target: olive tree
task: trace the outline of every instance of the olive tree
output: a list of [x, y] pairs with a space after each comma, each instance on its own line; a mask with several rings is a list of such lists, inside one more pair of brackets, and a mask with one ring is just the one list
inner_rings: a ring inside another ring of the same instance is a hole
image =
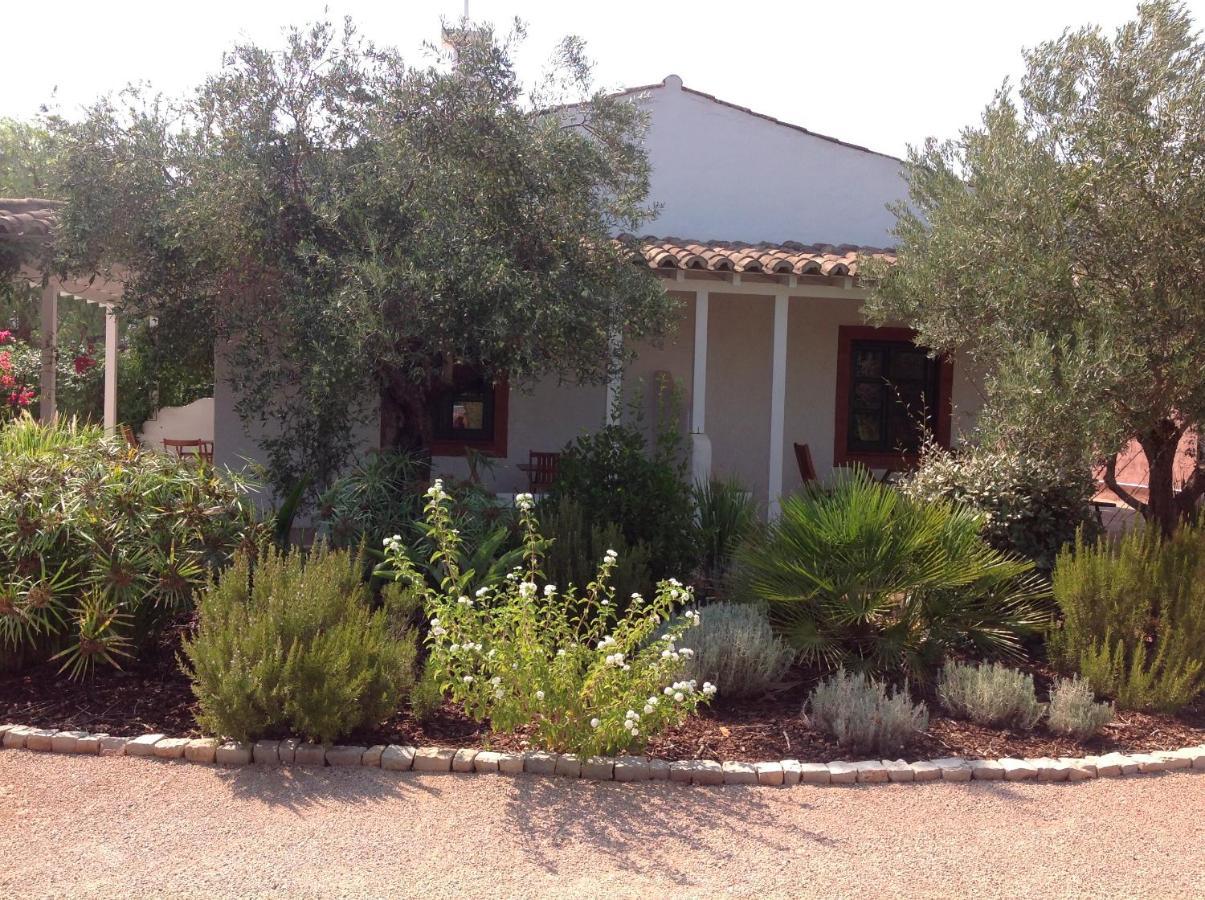
[[274, 423], [264, 446], [278, 487], [308, 475], [316, 488], [348, 458], [356, 416], [380, 403], [384, 447], [424, 447], [432, 430], [428, 400], [460, 364], [519, 386], [542, 377], [601, 383], [623, 363], [625, 350], [615, 335], [654, 339], [669, 326], [673, 302], [611, 235], [635, 228], [647, 214], [648, 164], [642, 148], [644, 118], [635, 104], [593, 90], [582, 46], [573, 38], [562, 42], [545, 79], [526, 89], [513, 70], [512, 49], [523, 28], [500, 40], [488, 27], [451, 29], [451, 49], [418, 66], [360, 38], [350, 23], [288, 30], [284, 49], [239, 45], [191, 96], [174, 100], [136, 90], [97, 102], [82, 121], [54, 123], [64, 162], [63, 266], [89, 272], [120, 261], [133, 272], [126, 290], [126, 315], [158, 316], [161, 329], [214, 334], [226, 355], [243, 420]]
[[[1111, 37], [1094, 27], [1070, 31], [1025, 53], [1026, 70], [1015, 92], [1006, 82], [976, 125], [946, 143], [931, 140], [908, 157], [909, 203], [897, 207], [898, 264], [881, 276], [868, 307], [873, 318], [902, 318], [916, 324], [922, 342], [938, 350], [960, 349], [986, 372], [984, 424], [989, 436], [1042, 453], [1077, 453], [1083, 461], [1105, 459], [1104, 478], [1111, 489], [1167, 534], [1192, 515], [1205, 488], [1205, 467], [1200, 460], [1178, 495], [1173, 489], [1173, 466], [1181, 436], [1205, 423], [1205, 46], [1182, 6], [1150, 1]], [[1131, 439], [1140, 443], [1150, 468], [1149, 498], [1143, 502], [1117, 482], [1117, 455]]]

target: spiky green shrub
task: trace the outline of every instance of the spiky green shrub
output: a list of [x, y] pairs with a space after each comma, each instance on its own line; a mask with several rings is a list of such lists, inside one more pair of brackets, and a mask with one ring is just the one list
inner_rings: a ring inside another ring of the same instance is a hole
[[317, 545], [308, 555], [264, 545], [255, 558], [240, 551], [231, 567], [207, 587], [198, 601], [197, 631], [182, 645], [200, 709], [197, 722], [209, 732], [242, 741], [291, 735], [328, 743], [359, 728], [375, 725], [395, 712], [413, 685], [417, 643], [409, 621], [418, 595], [398, 588], [383, 593], [383, 608], [372, 610], [370, 593], [362, 578], [363, 564], [358, 555]]
[[765, 607], [757, 604], [717, 602], [699, 608], [699, 623], [690, 633], [689, 644], [693, 655], [686, 663], [686, 671], [691, 678], [719, 685], [722, 697], [739, 698], [761, 694], [785, 675], [795, 656], [794, 650], [775, 634], [768, 620]]
[[1111, 697], [1123, 708], [1175, 711], [1205, 691], [1205, 528], [1184, 528], [1171, 539], [1163, 539], [1154, 531], [1138, 530], [1125, 534], [1115, 546], [1104, 543], [1092, 545], [1081, 539], [1058, 556], [1053, 577], [1054, 597], [1063, 615], [1061, 626], [1050, 635], [1051, 656], [1067, 671], [1078, 671], [1098, 694]]
[[13, 658], [33, 658], [57, 651], [65, 669], [78, 676], [90, 672], [97, 661], [115, 665], [140, 649], [163, 624], [189, 607], [210, 571], [226, 563], [236, 548], [254, 541], [259, 528], [244, 497], [247, 485], [235, 476], [156, 452], [131, 449], [124, 441], [106, 438], [100, 429], [64, 422], [44, 427], [26, 416], [0, 427], [0, 653]]
[[697, 545], [700, 559], [700, 578], [712, 593], [729, 572], [737, 549], [755, 529], [759, 521], [759, 506], [752, 494], [736, 479], [711, 478], [708, 482], [695, 485], [693, 492], [696, 514]]
[[928, 713], [923, 704], [913, 704], [905, 689], [890, 694], [882, 682], [869, 678], [863, 673], [851, 673], [841, 669], [813, 688], [803, 713], [810, 726], [834, 738], [843, 747], [855, 753], [874, 753], [884, 755], [902, 750], [928, 727]]
[[633, 593], [647, 594], [656, 587], [650, 569], [648, 548], [643, 544], [629, 545], [620, 527], [612, 523], [592, 524], [579, 503], [569, 496], [561, 496], [542, 503], [539, 510], [540, 523], [547, 542], [543, 567], [544, 574], [550, 582], [563, 587], [584, 587], [592, 581], [597, 571], [597, 563], [610, 548], [619, 555], [611, 578], [620, 612]]
[[980, 537], [980, 517], [972, 511], [940, 501], [921, 502], [875, 481], [863, 469], [838, 475], [830, 488], [812, 486], [783, 501], [781, 516], [740, 551], [740, 591], [768, 605], [772, 622], [806, 662], [829, 669], [847, 668], [927, 680], [950, 652], [960, 651], [980, 656], [1021, 657], [1021, 637], [1041, 629], [1048, 619], [1043, 602], [1048, 592], [1044, 580], [1033, 572], [1033, 564], [992, 548]]
[[1044, 706], [1037, 700], [1032, 676], [998, 663], [984, 663], [976, 665], [950, 663], [943, 668], [937, 684], [938, 695], [943, 706], [952, 714], [964, 717], [980, 725], [1010, 727], [1022, 730], [1033, 729], [1044, 713]]
[[1088, 682], [1075, 678], [1058, 678], [1052, 687], [1047, 712], [1047, 726], [1052, 732], [1071, 736], [1081, 740], [1091, 737], [1112, 721], [1114, 713], [1111, 704], [1098, 702]]

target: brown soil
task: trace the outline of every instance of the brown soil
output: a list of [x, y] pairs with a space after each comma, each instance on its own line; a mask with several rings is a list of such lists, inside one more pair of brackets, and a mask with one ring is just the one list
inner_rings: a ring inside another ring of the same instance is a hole
[[[0, 675], [0, 722], [123, 735], [157, 732], [198, 737], [193, 694], [168, 647], [157, 658], [131, 671], [101, 671], [90, 681], [76, 682], [58, 674], [55, 666], [43, 664], [20, 673]], [[776, 693], [754, 700], [720, 700], [682, 724], [651, 741], [646, 752], [665, 759], [707, 758], [751, 761], [788, 758], [822, 762], [849, 756], [830, 739], [808, 728], [799, 713], [808, 683], [804, 679]], [[1112, 751], [1139, 752], [1205, 743], [1205, 699], [1173, 716], [1123, 711], [1099, 736], [1085, 742], [1054, 735], [1041, 728], [1026, 733], [984, 727], [939, 715], [933, 702], [929, 730], [907, 749], [908, 758], [1085, 756]], [[407, 708], [376, 729], [349, 736], [347, 743], [398, 743], [487, 746], [497, 749], [529, 749], [524, 734], [490, 734], [486, 727], [468, 719], [455, 705], [448, 703], [426, 721], [417, 721]], [[1038, 672], [1039, 685], [1046, 683], [1046, 673]]]

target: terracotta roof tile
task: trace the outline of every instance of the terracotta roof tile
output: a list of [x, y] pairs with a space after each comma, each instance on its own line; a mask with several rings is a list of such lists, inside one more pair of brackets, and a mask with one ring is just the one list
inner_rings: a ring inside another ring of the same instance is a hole
[[45, 238], [51, 234], [57, 217], [57, 208], [61, 206], [62, 202], [30, 198], [20, 199], [0, 198], [0, 239], [12, 240]]
[[896, 253], [890, 249], [854, 245], [804, 244], [795, 242], [754, 244], [716, 240], [700, 241], [683, 238], [622, 235], [619, 240], [632, 247], [637, 257], [645, 260], [650, 267], [661, 269], [705, 270], [719, 272], [837, 276], [857, 275], [859, 256], [868, 256], [894, 262]]

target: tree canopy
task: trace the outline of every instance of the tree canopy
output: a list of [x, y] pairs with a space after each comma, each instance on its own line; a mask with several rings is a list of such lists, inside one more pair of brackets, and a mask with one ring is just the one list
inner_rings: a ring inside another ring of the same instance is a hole
[[673, 304], [651, 274], [633, 264], [611, 235], [635, 228], [647, 214], [648, 166], [642, 147], [644, 120], [636, 105], [595, 91], [580, 41], [563, 41], [545, 79], [530, 89], [520, 83], [510, 57], [523, 28], [502, 39], [486, 27], [449, 30], [453, 49], [418, 67], [360, 38], [352, 25], [323, 23], [289, 30], [283, 50], [242, 44], [227, 55], [220, 70], [188, 97], [174, 100], [136, 90], [97, 102], [81, 122], [55, 121], [65, 198], [60, 239], [63, 267], [86, 272], [121, 263], [134, 272], [126, 291], [126, 315], [159, 317], [161, 329], [214, 334], [224, 348], [243, 421], [273, 424], [264, 443], [274, 480], [283, 487], [308, 474], [318, 486], [348, 458], [356, 417], [371, 415], [379, 398], [398, 424], [385, 443], [420, 447], [430, 433], [427, 397], [461, 364], [474, 366], [487, 378], [521, 384], [544, 376], [600, 383], [623, 362], [624, 349], [612, 336], [655, 337], [667, 327]]
[[[1025, 53], [1026, 71], [1015, 91], [1006, 82], [976, 125], [952, 141], [931, 141], [909, 153], [910, 202], [897, 207], [898, 265], [881, 270], [867, 310], [877, 319], [903, 319], [916, 324], [921, 342], [938, 350], [959, 349], [985, 372], [984, 436], [1046, 454], [1057, 453], [1081, 460], [1107, 459], [1106, 480], [1120, 496], [1168, 532], [1193, 513], [1205, 487], [1205, 465], [1200, 462], [1179, 494], [1173, 493], [1172, 468], [1181, 436], [1205, 423], [1205, 46], [1183, 6], [1160, 0], [1140, 4], [1136, 18], [1110, 36], [1093, 27], [1070, 31]], [[1135, 498], [1115, 477], [1116, 455], [1131, 438], [1140, 442], [1150, 467], [1149, 500]]]

